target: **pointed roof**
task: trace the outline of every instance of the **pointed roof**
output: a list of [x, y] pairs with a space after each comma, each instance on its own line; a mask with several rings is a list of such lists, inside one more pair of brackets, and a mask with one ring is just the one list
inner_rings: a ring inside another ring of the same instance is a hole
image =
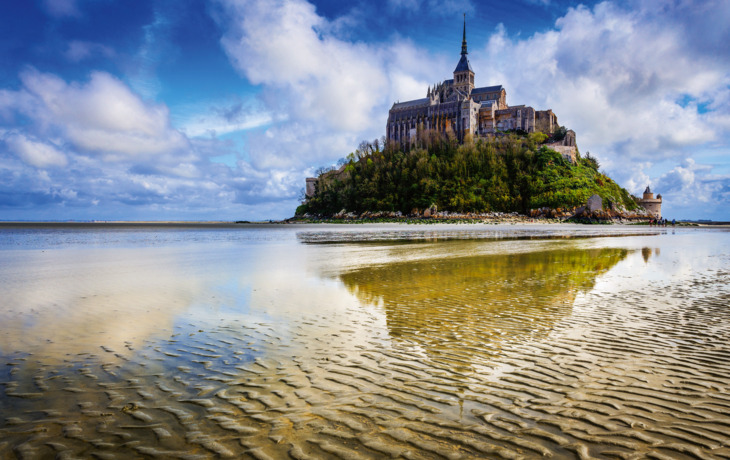
[[463, 34], [462, 47], [461, 54], [464, 55], [468, 54], [467, 49], [466, 35], [465, 28], [466, 28], [465, 21], [465, 12], [464, 15], [464, 19]]
[[473, 74], [473, 71], [468, 60], [467, 55], [468, 54], [467, 47], [465, 25], [465, 13], [464, 16], [464, 21], [463, 36], [461, 53], [461, 57], [454, 72], [471, 71]]
[[465, 55], [462, 55], [458, 64], [454, 72], [470, 71], [473, 72], [473, 71], [468, 60]]

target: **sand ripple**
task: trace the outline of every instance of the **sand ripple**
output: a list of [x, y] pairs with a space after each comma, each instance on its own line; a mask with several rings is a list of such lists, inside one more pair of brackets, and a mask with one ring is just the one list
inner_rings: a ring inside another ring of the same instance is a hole
[[[647, 290], [592, 291], [592, 280], [567, 278], [559, 270], [552, 279], [568, 296], [538, 286], [529, 273], [516, 284], [529, 287], [529, 292], [492, 286], [462, 259], [462, 273], [470, 273], [479, 280], [427, 295], [402, 288], [392, 275], [389, 298], [367, 282], [380, 279], [376, 269], [342, 276], [343, 282], [363, 297], [357, 315], [329, 316], [307, 311], [292, 319], [287, 334], [268, 323], [253, 324], [237, 319], [177, 325], [169, 340], [145, 342], [121, 361], [109, 350], [69, 356], [62, 365], [45, 363], [21, 352], [9, 355], [0, 373], [3, 393], [0, 399], [0, 458], [254, 458], [258, 459], [491, 458], [618, 458], [623, 459], [730, 458], [730, 271], [710, 270], [688, 276], [682, 284], [658, 283]], [[608, 267], [627, 256], [626, 250], [591, 255]], [[395, 273], [408, 285], [417, 265]], [[365, 343], [355, 337], [364, 331], [369, 338]]]

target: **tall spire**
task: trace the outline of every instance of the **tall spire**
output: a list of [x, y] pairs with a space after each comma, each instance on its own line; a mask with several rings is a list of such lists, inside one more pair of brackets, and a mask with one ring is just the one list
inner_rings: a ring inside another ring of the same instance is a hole
[[464, 12], [464, 18], [463, 35], [462, 46], [461, 55], [464, 55], [468, 54], [467, 50], [466, 31], [466, 25], [465, 18], [466, 14]]

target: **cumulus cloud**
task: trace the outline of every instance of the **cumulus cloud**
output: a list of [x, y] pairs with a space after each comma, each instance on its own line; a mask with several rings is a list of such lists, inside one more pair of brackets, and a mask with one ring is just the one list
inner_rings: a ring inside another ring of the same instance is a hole
[[22, 87], [16, 91], [0, 90], [0, 146], [6, 146], [0, 153], [0, 207], [20, 212], [24, 209], [36, 209], [36, 216], [50, 206], [72, 209], [86, 208], [85, 214], [101, 218], [113, 218], [118, 209], [131, 218], [226, 218], [240, 218], [242, 212], [249, 212], [248, 218], [286, 217], [296, 204], [294, 198], [300, 186], [302, 171], [285, 165], [275, 170], [261, 170], [242, 160], [234, 168], [213, 162], [209, 158], [220, 155], [236, 155], [230, 143], [213, 137], [205, 139], [190, 138], [170, 126], [169, 112], [166, 106], [144, 101], [121, 81], [108, 74], [96, 72], [86, 82], [67, 82], [56, 75], [30, 70], [21, 75]]
[[[115, 203], [157, 213], [186, 210], [220, 216], [222, 209], [278, 209], [277, 217], [292, 211], [305, 175], [316, 166], [333, 162], [353, 149], [361, 140], [382, 136], [391, 103], [423, 97], [427, 86], [450, 76], [458, 55], [436, 55], [396, 33], [375, 44], [356, 40], [350, 31], [366, 24], [373, 12], [361, 10], [328, 20], [305, 0], [215, 0], [222, 37], [221, 44], [235, 70], [259, 89], [255, 100], [234, 101], [196, 113], [172, 127], [167, 106], [153, 100], [160, 94], [156, 68], [170, 27], [170, 19], [156, 9], [153, 22], [143, 29], [142, 46], [133, 57], [127, 83], [105, 72], [92, 72], [87, 80], [78, 82], [30, 69], [22, 73], [20, 88], [0, 90], [0, 141], [8, 154], [0, 154], [0, 206], [60, 205], [114, 208]], [[722, 1], [631, 0], [570, 8], [552, 29], [528, 37], [514, 36], [501, 26], [483, 44], [470, 40], [470, 56], [478, 85], [504, 84], [510, 104], [529, 104], [538, 109], [553, 108], [561, 123], [577, 131], [580, 149], [598, 157], [606, 170], [635, 194], [649, 184], [674, 201], [695, 193], [710, 204], [728, 201], [729, 179], [709, 170], [702, 153], [709, 144], [722, 149], [730, 131], [730, 55], [726, 51], [729, 36], [730, 3]], [[76, 63], [115, 52], [92, 42], [71, 42], [64, 57]], [[77, 0], [43, 0], [47, 12], [58, 17], [79, 15]], [[402, 14], [432, 6], [432, 0], [389, 0], [387, 14]], [[247, 129], [245, 157], [219, 135]], [[432, 12], [461, 13], [472, 9], [472, 2], [456, 0], [439, 4]], [[240, 160], [230, 167], [210, 160], [222, 155]]]
[[[696, 5], [692, 2], [646, 2], [639, 0], [627, 3], [602, 2], [591, 8], [580, 6], [568, 10], [553, 29], [524, 38], [511, 36], [503, 26], [498, 27], [485, 45], [472, 44], [470, 57], [480, 85], [504, 84], [511, 105], [525, 103], [540, 109], [553, 108], [561, 123], [577, 131], [580, 148], [598, 157], [606, 170], [636, 194], [652, 180], [648, 172], [658, 161], [682, 161], [695, 147], [719, 141], [727, 134], [730, 115], [726, 105], [715, 102], [730, 97], [729, 63], [725, 52], [719, 60], [716, 51], [724, 46], [728, 27], [712, 28], [719, 21], [710, 12], [726, 17], [728, 9], [726, 2], [712, 1]], [[262, 86], [262, 98], [273, 113], [287, 113], [286, 121], [249, 137], [251, 162], [259, 168], [278, 168], [286, 164], [305, 165], [333, 158], [336, 145], [342, 156], [356, 144], [358, 137], [378, 137], [382, 132], [390, 102], [422, 97], [426, 85], [449, 77], [452, 62], [443, 56], [436, 57], [411, 42], [394, 35], [385, 45], [346, 41], [332, 33], [331, 22], [317, 14], [314, 6], [303, 0], [219, 0], [227, 12], [222, 43], [235, 68], [252, 83]], [[424, 7], [428, 0], [390, 0], [390, 10], [405, 10]], [[689, 35], [703, 35], [705, 44]], [[305, 158], [301, 157], [302, 146], [307, 149]], [[630, 162], [634, 168], [621, 167]]]
[[4, 139], [7, 147], [26, 163], [39, 168], [62, 167], [67, 165], [67, 157], [54, 146], [50, 144], [30, 139], [21, 134], [11, 134]]
[[363, 44], [344, 42], [330, 35], [323, 35], [321, 31], [326, 28], [326, 20], [317, 15], [313, 5], [304, 1], [292, 0], [282, 0], [274, 2], [250, 1], [226, 2], [227, 6], [236, 17], [221, 42], [237, 69], [252, 83], [266, 85], [283, 91], [277, 95], [285, 99], [296, 117], [323, 121], [331, 128], [341, 130], [356, 130], [368, 125], [370, 112], [379, 101], [377, 95], [386, 93], [388, 83], [381, 66], [382, 59], [378, 54], [378, 50]]
[[46, 136], [62, 135], [81, 152], [102, 154], [112, 156], [142, 155], [157, 154], [187, 147], [185, 136], [170, 127], [168, 109], [165, 105], [145, 103], [122, 82], [108, 73], [94, 72], [86, 84], [68, 84], [57, 76], [30, 70], [21, 75], [23, 87], [19, 92], [5, 92], [5, 103], [0, 99], [0, 110], [13, 109], [33, 120], [38, 131]]
[[649, 22], [638, 13], [619, 9], [610, 3], [603, 3], [590, 10], [582, 6], [572, 9], [556, 22], [557, 30], [535, 35], [526, 40], [510, 40], [502, 28], [490, 40], [483, 59], [475, 58], [476, 66], [484, 68], [495, 67], [497, 78], [507, 79], [508, 91], [513, 91], [512, 103], [534, 101], [554, 109], [563, 120], [587, 135], [587, 142], [608, 145], [615, 140], [631, 140], [642, 143], [641, 147], [681, 146], [706, 140], [714, 135], [694, 106], [682, 106], [676, 101], [683, 95], [702, 97], [707, 91], [714, 91], [727, 82], [727, 76], [704, 57], [686, 49], [683, 37], [662, 24], [659, 16]]
[[[553, 108], [560, 122], [578, 132], [578, 143], [584, 152], [589, 150], [600, 159], [603, 166], [619, 180], [638, 183], [639, 174], [620, 166], [629, 162], [647, 167], [654, 162], [665, 160], [679, 161], [687, 156], [690, 148], [720, 139], [727, 134], [727, 128], [720, 126], [720, 108], [699, 109], [700, 105], [721, 97], [730, 84], [728, 55], [718, 56], [712, 49], [727, 36], [727, 24], [712, 33], [704, 47], [688, 35], [710, 26], [716, 20], [709, 11], [716, 11], [724, 18], [728, 13], [727, 2], [681, 2], [638, 2], [623, 7], [611, 2], [600, 3], [591, 9], [583, 6], [572, 8], [556, 21], [555, 29], [523, 39], [509, 37], [504, 27], [497, 28], [486, 46], [470, 54], [479, 79], [487, 78], [489, 84], [500, 83], [506, 86], [510, 104], [526, 103], [540, 109]], [[685, 14], [691, 14], [696, 21], [684, 21]], [[706, 12], [701, 15], [694, 10], [693, 5]]]
[[671, 215], [680, 214], [687, 218], [708, 218], [716, 220], [727, 220], [726, 208], [730, 197], [730, 175], [714, 174], [714, 165], [697, 163], [693, 158], [687, 158], [678, 165], [652, 181], [652, 190], [663, 195], [663, 215]]
[[337, 34], [339, 18], [329, 20], [317, 14], [315, 6], [303, 0], [219, 0], [225, 12], [219, 19], [225, 34], [221, 42], [235, 68], [249, 81], [262, 87], [261, 100], [271, 113], [278, 114], [279, 122], [261, 132], [249, 134], [249, 154], [255, 166], [261, 168], [280, 168], [287, 164], [302, 169], [316, 162], [330, 162], [338, 156], [345, 156], [362, 138], [373, 139], [383, 134], [388, 107], [397, 99], [424, 97], [427, 85], [443, 78], [434, 63], [441, 64], [442, 58], [435, 57], [408, 41], [397, 37], [382, 45], [344, 40]]

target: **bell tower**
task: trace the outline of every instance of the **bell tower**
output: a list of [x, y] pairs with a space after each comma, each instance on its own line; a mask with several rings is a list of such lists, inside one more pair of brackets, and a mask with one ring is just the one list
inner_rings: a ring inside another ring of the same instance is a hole
[[474, 73], [470, 65], [467, 55], [468, 54], [467, 47], [466, 34], [465, 13], [464, 15], [463, 38], [462, 42], [461, 57], [454, 72], [454, 87], [466, 95], [469, 96], [474, 87]]

